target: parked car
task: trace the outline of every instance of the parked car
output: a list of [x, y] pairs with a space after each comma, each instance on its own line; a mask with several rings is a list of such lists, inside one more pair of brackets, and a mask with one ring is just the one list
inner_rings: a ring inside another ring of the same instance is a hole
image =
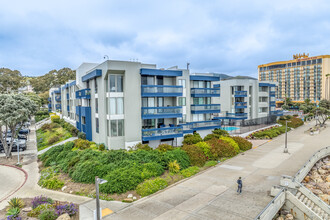
[[21, 129], [19, 132], [19, 134], [23, 134], [27, 135], [30, 131], [30, 129]]
[[[12, 152], [17, 152], [17, 146], [19, 146], [19, 150], [21, 151], [25, 151], [27, 148], [26, 141], [24, 140], [14, 139], [12, 150]], [[2, 143], [1, 142], [0, 140], [0, 152], [2, 153], [4, 152], [4, 148]], [[10, 144], [10, 138], [7, 138], [7, 144]]]
[[[20, 139], [28, 140], [27, 139], [27, 135], [25, 134], [17, 134], [17, 138]], [[12, 136], [12, 134], [10, 130], [8, 133], [7, 131], [7, 138], [11, 138]], [[5, 132], [4, 135], [5, 137]]]

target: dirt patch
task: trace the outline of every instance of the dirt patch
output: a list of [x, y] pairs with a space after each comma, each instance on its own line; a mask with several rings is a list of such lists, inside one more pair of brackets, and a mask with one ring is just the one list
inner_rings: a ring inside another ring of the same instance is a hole
[[[18, 161], [18, 156], [12, 156], [11, 158], [1, 157], [0, 158], [0, 164], [11, 165], [16, 165]], [[22, 155], [19, 156], [21, 165], [23, 160], [24, 156]]]
[[[23, 212], [22, 209], [19, 215], [22, 219], [23, 220], [29, 219], [30, 220], [35, 220], [39, 218], [28, 217], [27, 214], [29, 212]], [[33, 206], [32, 205], [32, 202], [33, 198], [22, 198], [23, 201], [25, 205], [24, 208]], [[4, 209], [0, 210], [0, 219], [6, 219], [7, 215], [6, 217], [7, 209], [10, 207], [8, 206], [7, 205]], [[68, 204], [68, 202], [62, 201], [58, 201], [54, 200], [54, 205], [61, 205]], [[71, 220], [79, 220], [79, 212], [78, 210], [77, 214], [71, 217]], [[78, 208], [80, 206], [76, 204], [75, 204]], [[79, 211], [79, 208], [78, 209]]]

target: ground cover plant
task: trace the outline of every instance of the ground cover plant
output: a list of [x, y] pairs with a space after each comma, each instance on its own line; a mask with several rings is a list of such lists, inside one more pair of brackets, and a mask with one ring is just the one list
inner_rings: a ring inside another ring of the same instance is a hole
[[[271, 139], [276, 137], [280, 135], [281, 134], [285, 133], [286, 127], [284, 126], [273, 126], [275, 127], [266, 128], [268, 129], [263, 129], [253, 133], [246, 137], [249, 139]], [[287, 131], [290, 131], [291, 129], [288, 125]]]
[[46, 118], [49, 118], [50, 117], [49, 114], [48, 110], [41, 110], [35, 113], [35, 121], [38, 122]]

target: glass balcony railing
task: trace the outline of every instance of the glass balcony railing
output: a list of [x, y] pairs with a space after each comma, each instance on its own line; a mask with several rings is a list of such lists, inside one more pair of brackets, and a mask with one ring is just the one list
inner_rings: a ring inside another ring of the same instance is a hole
[[234, 96], [237, 97], [247, 97], [247, 91], [235, 91]]
[[183, 92], [183, 87], [181, 86], [176, 86], [158, 85], [142, 85], [141, 88], [141, 96], [144, 97], [173, 97], [182, 96]]
[[201, 130], [213, 129], [217, 128], [221, 128], [221, 121], [219, 120], [213, 120], [209, 121], [205, 121], [193, 122], [189, 122], [185, 124], [181, 124], [181, 125], [183, 128], [183, 132], [186, 133], [190, 133], [194, 131]]
[[220, 95], [220, 88], [191, 88], [191, 97], [219, 97]]
[[277, 106], [276, 105], [275, 101], [271, 101], [270, 100], [269, 105], [275, 107], [273, 106]]
[[221, 109], [220, 111], [220, 104], [203, 104], [201, 105], [191, 105], [191, 113], [194, 114], [213, 113], [220, 113]]
[[270, 96], [275, 97], [275, 91], [270, 91]]
[[226, 115], [230, 117], [247, 117], [247, 113], [227, 113]]
[[236, 109], [241, 108], [247, 108], [247, 102], [235, 102], [235, 107]]
[[83, 89], [78, 91], [76, 91], [76, 98], [79, 99], [89, 99], [91, 98], [90, 94], [90, 90], [88, 87], [87, 89]]
[[147, 119], [164, 118], [178, 118], [182, 117], [182, 107], [180, 106], [176, 106], [172, 107], [142, 107], [141, 109], [142, 119]]
[[179, 127], [166, 127], [162, 128], [146, 129], [142, 129], [142, 137], [143, 141], [157, 140], [164, 139], [175, 138], [184, 136], [183, 135], [183, 127], [181, 126], [177, 126]]

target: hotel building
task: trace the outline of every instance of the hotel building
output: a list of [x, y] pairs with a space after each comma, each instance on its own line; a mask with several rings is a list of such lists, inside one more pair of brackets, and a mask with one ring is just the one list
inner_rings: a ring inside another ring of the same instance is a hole
[[292, 60], [268, 63], [269, 64], [263, 64], [258, 66], [258, 72], [259, 80], [262, 81], [267, 80], [277, 82], [276, 92], [275, 92], [277, 101], [281, 104], [285, 98], [289, 98], [293, 101], [299, 102], [309, 98], [313, 102], [318, 103], [321, 99], [326, 99], [330, 100], [330, 55], [323, 55], [311, 57], [304, 54], [294, 55]]

